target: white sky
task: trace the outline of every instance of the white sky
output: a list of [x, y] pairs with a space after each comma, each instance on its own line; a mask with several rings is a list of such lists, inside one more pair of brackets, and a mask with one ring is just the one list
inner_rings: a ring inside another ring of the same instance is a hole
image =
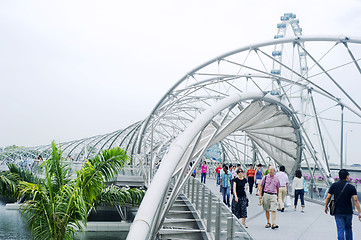
[[277, 30], [276, 25], [284, 13], [291, 12], [296, 14], [305, 35], [338, 35], [361, 36], [361, 1], [351, 0], [292, 1], [288, 0], [237, 1], [217, 0], [148, 1], [144, 0], [126, 1], [122, 0], [114, 1], [30, 1], [0, 0], [0, 146], [18, 145], [29, 146], [48, 144], [54, 139], [58, 142], [67, 141], [115, 131], [145, 118], [165, 92], [184, 75], [189, 71], [214, 57], [249, 44], [273, 39]]

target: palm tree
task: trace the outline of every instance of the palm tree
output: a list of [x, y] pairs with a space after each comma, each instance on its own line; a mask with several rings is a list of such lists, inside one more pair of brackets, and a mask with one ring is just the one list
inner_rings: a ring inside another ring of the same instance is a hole
[[[61, 156], [61, 152], [52, 141], [52, 156], [44, 162], [45, 178], [38, 183], [21, 182], [20, 189], [20, 195], [26, 194], [31, 196], [30, 200], [26, 201], [22, 208], [23, 212], [28, 219], [28, 223], [34, 239], [52, 239], [56, 240], [67, 239], [73, 239], [76, 232], [82, 229], [82, 225], [86, 226], [88, 211], [97, 203], [101, 203], [108, 191], [106, 187], [105, 183], [118, 174], [118, 173], [128, 161], [128, 157], [125, 151], [118, 147], [108, 150], [104, 150], [94, 158], [85, 161], [81, 170], [77, 172], [75, 179], [71, 180], [70, 176], [69, 167], [63, 160]], [[144, 190], [135, 190], [128, 189], [126, 195], [131, 195], [128, 201], [120, 201], [116, 204], [136, 203], [140, 202], [144, 195]], [[133, 190], [138, 194], [132, 195]], [[133, 201], [132, 197], [136, 198]]]

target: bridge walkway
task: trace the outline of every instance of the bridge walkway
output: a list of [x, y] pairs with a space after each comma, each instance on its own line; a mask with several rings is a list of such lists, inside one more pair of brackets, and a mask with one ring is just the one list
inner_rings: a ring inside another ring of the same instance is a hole
[[[305, 213], [301, 212], [300, 202], [296, 211], [294, 211], [293, 206], [286, 208], [284, 212], [277, 211], [276, 223], [280, 226], [278, 229], [265, 228], [266, 220], [262, 206], [257, 205], [259, 200], [254, 191], [252, 195], [248, 194], [249, 201], [248, 216], [246, 223], [248, 227], [246, 230], [253, 239], [258, 240], [266, 239], [271, 240], [275, 239], [279, 240], [300, 239], [316, 240], [325, 239], [337, 239], [336, 225], [335, 222], [334, 217], [324, 213], [324, 207], [319, 203], [309, 201], [305, 201]], [[354, 214], [353, 221], [353, 233], [354, 239], [361, 239], [361, 223]], [[222, 195], [220, 194], [219, 189], [216, 185], [216, 180], [207, 178], [206, 183], [207, 188], [222, 199]]]

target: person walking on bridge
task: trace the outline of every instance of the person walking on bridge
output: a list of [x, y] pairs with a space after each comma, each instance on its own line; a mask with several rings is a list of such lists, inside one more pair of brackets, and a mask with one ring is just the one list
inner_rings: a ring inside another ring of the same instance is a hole
[[[269, 174], [263, 177], [263, 178], [260, 185], [260, 194], [259, 199], [261, 200], [263, 196], [263, 208], [264, 208], [267, 221], [265, 228], [270, 228], [275, 229], [279, 227], [275, 222], [276, 220], [277, 201], [280, 185], [279, 179], [278, 178], [275, 174], [275, 167], [270, 165], [269, 170]], [[272, 219], [272, 226], [270, 223], [270, 211], [272, 215], [271, 221]]]
[[246, 173], [249, 186], [249, 192], [251, 195], [253, 191], [253, 187], [255, 180], [255, 170], [253, 168], [253, 164], [250, 164], [249, 168]]
[[332, 184], [328, 192], [325, 203], [325, 212], [327, 215], [328, 209], [328, 205], [330, 201], [332, 195], [334, 195], [335, 207], [335, 219], [337, 228], [338, 240], [353, 240], [352, 226], [352, 222], [353, 212], [351, 198], [358, 212], [358, 217], [361, 222], [361, 211], [360, 204], [357, 197], [357, 193], [356, 189], [353, 185], [349, 184], [349, 172], [345, 169], [341, 169], [339, 172], [339, 176], [340, 180]]
[[219, 166], [215, 169], [216, 181], [216, 185], [219, 186], [220, 184], [220, 171], [222, 170], [222, 166], [220, 163]]
[[220, 185], [222, 192], [223, 197], [223, 201], [229, 208], [230, 206], [230, 200], [229, 202], [230, 194], [230, 181], [232, 178], [232, 174], [228, 172], [228, 166], [225, 165], [223, 169], [223, 173], [221, 173], [220, 181]]
[[255, 169], [256, 181], [256, 196], [258, 196], [260, 192], [259, 190], [260, 188], [260, 184], [262, 180], [263, 176], [262, 164], [258, 164], [257, 167], [256, 171]]
[[285, 172], [285, 166], [280, 166], [280, 170], [276, 175], [278, 178], [280, 182], [280, 185], [278, 199], [278, 210], [282, 212], [284, 212], [284, 200], [287, 194], [288, 194], [289, 182], [288, 176]]
[[298, 199], [299, 196], [300, 198], [302, 211], [301, 209], [302, 214], [304, 211], [305, 206], [304, 197], [304, 179], [302, 175], [302, 171], [299, 169], [295, 171], [295, 176], [292, 183], [292, 187], [294, 194], [294, 211], [296, 211]]
[[248, 228], [245, 222], [245, 221], [247, 217], [247, 211], [248, 201], [245, 190], [245, 186], [248, 180], [244, 178], [242, 169], [237, 169], [236, 174], [237, 172], [237, 176], [233, 181], [233, 185], [232, 187], [234, 196], [232, 202], [232, 212], [238, 219], [242, 218], [242, 225], [246, 228]]
[[207, 169], [206, 161], [204, 161], [201, 167], [201, 183], [204, 183], [205, 185], [206, 181]]

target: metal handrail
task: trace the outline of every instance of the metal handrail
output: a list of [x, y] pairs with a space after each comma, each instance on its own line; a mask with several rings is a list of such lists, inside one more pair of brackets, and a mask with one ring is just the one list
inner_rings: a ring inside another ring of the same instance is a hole
[[[188, 198], [196, 210], [199, 215], [201, 220], [205, 227], [207, 233], [212, 235], [213, 239], [217, 240], [222, 239], [233, 239], [237, 235], [242, 235], [242, 239], [252, 239], [252, 238], [242, 225], [240, 221], [233, 215], [231, 211], [206, 185], [201, 183], [198, 179], [193, 178], [189, 178], [187, 182], [184, 186], [183, 191], [184, 195]], [[191, 196], [197, 195], [197, 191], [200, 196], [199, 198], [195, 198]], [[190, 190], [195, 189], [196, 193]]]

